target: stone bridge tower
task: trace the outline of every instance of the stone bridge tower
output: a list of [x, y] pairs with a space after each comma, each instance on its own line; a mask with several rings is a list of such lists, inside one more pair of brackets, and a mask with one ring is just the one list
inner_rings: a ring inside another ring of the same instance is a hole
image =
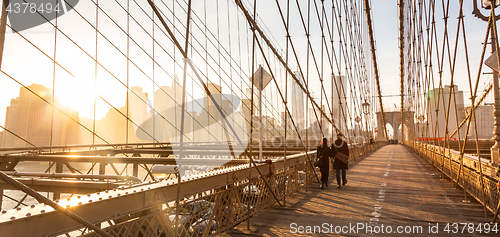
[[[390, 124], [393, 128], [394, 132], [393, 138], [402, 141], [401, 135], [401, 131], [400, 126], [402, 124], [401, 115], [401, 111], [396, 111], [394, 112], [384, 112], [386, 124]], [[404, 111], [404, 117], [403, 121], [405, 126], [402, 126], [402, 128], [406, 127], [406, 131], [405, 134], [407, 138], [403, 139], [405, 140], [414, 138], [415, 125], [414, 118], [414, 111]], [[377, 112], [377, 125], [378, 129], [377, 140], [386, 140], [385, 134], [383, 130], [384, 128], [382, 120], [381, 112]]]

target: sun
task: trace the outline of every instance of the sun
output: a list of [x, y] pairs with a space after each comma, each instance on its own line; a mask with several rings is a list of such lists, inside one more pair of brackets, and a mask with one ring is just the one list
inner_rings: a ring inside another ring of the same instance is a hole
[[[62, 81], [57, 81], [55, 85], [55, 96], [58, 102], [63, 106], [72, 110], [76, 110], [79, 114], [80, 117], [94, 118], [94, 107], [96, 96], [94, 85], [93, 81], [86, 81], [75, 79], [69, 79]], [[98, 115], [96, 112], [96, 117]]]

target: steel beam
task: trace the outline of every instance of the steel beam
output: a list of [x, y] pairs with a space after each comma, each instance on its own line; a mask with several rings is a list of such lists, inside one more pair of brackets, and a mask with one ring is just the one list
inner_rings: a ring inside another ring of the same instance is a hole
[[[82, 151], [65, 152], [43, 153], [43, 155], [102, 155], [106, 155], [127, 154], [155, 154], [160, 156], [165, 157], [176, 154], [175, 152], [180, 151], [177, 149], [169, 150], [153, 148], [141, 148], [139, 149], [108, 149], [104, 150]], [[228, 147], [204, 147], [188, 147], [183, 150], [183, 154], [190, 155], [194, 155], [205, 154], [210, 155], [212, 154], [217, 155], [223, 152], [228, 151]], [[279, 148], [269, 148], [265, 149], [269, 157], [270, 156], [278, 156], [282, 154]], [[291, 149], [288, 153], [296, 153], [304, 149], [299, 150], [297, 149]], [[243, 149], [232, 149], [237, 153], [243, 153]], [[249, 149], [246, 150], [249, 151]]]
[[[22, 178], [16, 178], [16, 180], [37, 191], [42, 192], [54, 192], [65, 193], [80, 194], [84, 194], [102, 191], [116, 188], [125, 184], [122, 182], [118, 183], [104, 182], [89, 181], [61, 180], [44, 179]], [[11, 190], [15, 190], [17, 189], [8, 184], [0, 180], [0, 189]]]
[[[49, 155], [45, 156], [31, 155], [23, 155], [21, 156], [0, 156], [0, 163], [4, 163], [14, 161], [25, 161], [48, 162], [68, 162], [109, 163], [127, 163], [150, 164], [176, 164], [176, 158], [166, 158], [144, 157], [122, 157], [78, 156], [65, 156]], [[185, 158], [185, 165], [197, 165], [201, 163], [201, 162], [205, 165], [210, 165], [211, 163], [218, 164], [222, 162], [226, 162], [226, 165], [233, 165], [244, 164], [248, 162], [246, 159], [224, 159], [202, 158]], [[205, 154], [198, 152], [197, 151], [196, 155], [204, 155], [210, 152], [205, 152]], [[274, 154], [279, 152], [273, 152]]]

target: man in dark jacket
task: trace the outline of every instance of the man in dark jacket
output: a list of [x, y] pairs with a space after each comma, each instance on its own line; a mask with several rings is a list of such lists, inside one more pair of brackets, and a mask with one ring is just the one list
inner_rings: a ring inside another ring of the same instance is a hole
[[324, 137], [321, 145], [317, 147], [317, 159], [321, 159], [321, 166], [319, 167], [321, 172], [321, 180], [322, 184], [320, 185], [321, 189], [324, 189], [325, 186], [328, 187], [329, 171], [329, 157], [331, 157], [332, 156], [330, 147], [328, 147], [327, 139], [325, 138]]
[[348, 169], [349, 149], [347, 143], [342, 139], [342, 135], [343, 134], [339, 133], [336, 140], [335, 141], [332, 145], [331, 149], [332, 151], [332, 155], [335, 157], [334, 162], [334, 167], [336, 170], [336, 175], [338, 187], [340, 189], [341, 187], [340, 172], [342, 172], [342, 186], [346, 185], [347, 184], [346, 173], [346, 169]]

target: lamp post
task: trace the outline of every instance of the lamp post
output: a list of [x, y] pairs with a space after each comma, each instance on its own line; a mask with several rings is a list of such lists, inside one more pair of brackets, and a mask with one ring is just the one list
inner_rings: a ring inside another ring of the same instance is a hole
[[363, 114], [368, 115], [370, 111], [369, 110], [370, 105], [366, 100], [365, 98], [365, 102], [362, 104]]
[[361, 133], [361, 129], [360, 122], [362, 121], [361, 117], [357, 116], [355, 119], [355, 121], [357, 124], [358, 128], [357, 129], [359, 133]]
[[423, 128], [425, 127], [421, 124], [423, 124], [425, 120], [425, 116], [424, 115], [420, 115], [418, 118], [419, 122], [416, 136], [418, 137], [418, 131], [421, 131], [422, 132], [420, 137], [424, 137], [424, 130]]
[[[491, 148], [491, 160], [494, 165], [498, 165], [500, 157], [500, 98], [498, 78], [498, 73], [493, 70], [493, 81], [494, 103], [493, 113], [494, 119], [493, 139], [495, 143]], [[491, 9], [492, 14], [496, 14], [494, 9], [498, 6], [498, 0], [482, 0], [482, 7], [486, 9]], [[483, 15], [480, 11], [477, 5], [477, 1], [473, 1], [473, 15], [484, 21], [488, 21], [488, 17]], [[492, 27], [490, 32], [491, 38], [491, 50], [492, 54], [497, 52], [497, 40]], [[495, 16], [495, 22], [500, 18], [500, 16]], [[496, 23], [491, 26], [496, 28]], [[494, 4], [491, 3], [494, 1]]]
[[[362, 105], [363, 114], [365, 115], [365, 131], [368, 131], [368, 128], [366, 116], [368, 116], [370, 112], [370, 110], [369, 110], [371, 105], [366, 101], [366, 98], [365, 101]], [[372, 136], [371, 134], [370, 137]]]
[[[370, 105], [365, 98], [365, 102], [362, 105], [362, 109], [363, 113], [365, 116], [365, 136], [369, 133], [367, 117], [369, 115], [370, 111]], [[372, 140], [373, 134], [369, 134], [369, 139], [368, 137], [369, 143], [370, 144], [372, 144], [373, 141]], [[371, 150], [371, 145], [370, 148]]]
[[[357, 124], [354, 130], [353, 131], [353, 135], [351, 138], [352, 140], [353, 138], [356, 145], [356, 149], [359, 156], [360, 158], [364, 152], [359, 150], [362, 148], [364, 149], [363, 142], [364, 139], [363, 138], [362, 131], [360, 123], [362, 120], [360, 116], [355, 117], [355, 121]], [[361, 137], [361, 145], [357, 142], [360, 142], [360, 135]]]

